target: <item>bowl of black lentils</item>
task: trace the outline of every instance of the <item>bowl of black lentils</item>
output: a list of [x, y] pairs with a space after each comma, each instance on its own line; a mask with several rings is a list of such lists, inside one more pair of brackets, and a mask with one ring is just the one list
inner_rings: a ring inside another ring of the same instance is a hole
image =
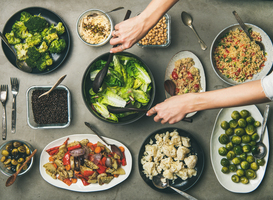
[[33, 86], [28, 89], [26, 93], [27, 103], [27, 121], [29, 126], [34, 129], [45, 129], [60, 128], [64, 128], [69, 126], [71, 121], [71, 95], [69, 89], [63, 85], [59, 85], [50, 93], [39, 98], [40, 95], [49, 90], [53, 86]]

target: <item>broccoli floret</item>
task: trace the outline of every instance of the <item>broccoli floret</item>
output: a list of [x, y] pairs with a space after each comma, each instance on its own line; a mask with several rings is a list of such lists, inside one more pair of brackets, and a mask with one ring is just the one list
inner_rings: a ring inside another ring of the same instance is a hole
[[29, 13], [25, 11], [24, 10], [21, 14], [20, 21], [25, 22], [31, 17], [33, 16]]
[[48, 50], [48, 47], [45, 41], [43, 41], [38, 49], [39, 52], [42, 53]]
[[11, 33], [6, 33], [5, 36], [9, 43], [9, 44], [13, 45], [18, 44], [22, 41], [21, 40], [20, 38], [16, 38], [13, 31], [9, 32]]
[[45, 70], [47, 66], [49, 66], [53, 64], [53, 60], [52, 59], [48, 53], [43, 53], [39, 59], [36, 63], [37, 63], [37, 67], [39, 71], [43, 71]]
[[64, 39], [60, 39], [58, 40], [54, 40], [51, 44], [49, 48], [49, 52], [52, 53], [60, 53], [65, 49], [66, 45], [66, 43]]
[[35, 46], [32, 46], [28, 48], [27, 54], [28, 58], [30, 58], [32, 60], [37, 61], [41, 56], [40, 52], [38, 50]]
[[45, 40], [47, 44], [50, 45], [50, 43], [54, 40], [58, 39], [59, 38], [57, 32], [55, 28], [51, 28], [53, 29], [49, 29], [46, 35], [43, 39], [44, 39], [44, 42]]
[[55, 27], [56, 31], [57, 29], [57, 34], [60, 35], [61, 35], [65, 32], [65, 28], [62, 23], [63, 22], [58, 22], [58, 23]]
[[24, 23], [25, 22], [19, 21], [17, 21], [13, 24], [12, 29], [14, 33], [15, 37], [19, 38], [24, 39], [30, 36], [30, 34], [27, 29], [27, 28]]
[[16, 50], [17, 56], [19, 60], [26, 60], [27, 56], [28, 47], [30, 47], [25, 43], [18, 43], [20, 44], [16, 44], [14, 47]]
[[30, 46], [34, 46], [40, 44], [42, 41], [42, 36], [38, 33], [33, 33], [35, 34], [30, 37], [26, 38], [26, 43]]
[[48, 35], [49, 28], [46, 28], [40, 33], [43, 38]]
[[26, 28], [27, 27], [30, 32], [42, 32], [48, 25], [48, 23], [43, 17], [34, 15], [35, 16], [31, 16], [25, 23]]
[[27, 58], [26, 61], [27, 65], [32, 68], [38, 67], [37, 66], [37, 61], [30, 59], [32, 58]]

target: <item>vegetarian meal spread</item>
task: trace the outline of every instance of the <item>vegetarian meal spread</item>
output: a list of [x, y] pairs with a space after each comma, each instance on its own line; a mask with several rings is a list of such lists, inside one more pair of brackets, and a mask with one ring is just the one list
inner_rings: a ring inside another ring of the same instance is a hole
[[40, 71], [44, 71], [49, 66], [53, 64], [52, 54], [58, 54], [62, 52], [66, 47], [66, 41], [59, 37], [65, 32], [65, 28], [61, 21], [56, 25], [50, 24], [40, 15], [32, 15], [24, 10], [21, 14], [20, 20], [15, 22], [12, 27], [11, 32], [4, 34], [10, 44], [13, 45], [16, 51], [18, 59], [24, 61], [32, 68], [36, 68]]
[[104, 14], [98, 13], [93, 13], [92, 15], [88, 15], [84, 16], [80, 22], [79, 33], [83, 40], [91, 44], [97, 44], [101, 43], [106, 40], [106, 39], [109, 35], [111, 30], [111, 25], [108, 19]]
[[256, 41], [262, 41], [260, 34], [251, 30], [249, 30], [251, 37], [255, 40], [251, 41], [244, 31], [237, 29], [235, 31], [231, 30], [227, 33], [225, 37], [223, 37], [214, 51], [214, 57], [218, 70], [225, 76], [237, 82], [243, 82], [252, 79], [254, 75], [261, 71], [263, 69], [264, 63], [267, 59], [266, 57], [266, 53], [259, 48], [261, 47], [254, 42]]
[[170, 79], [175, 83], [176, 87], [176, 89], [175, 94], [178, 95], [188, 93], [199, 92], [201, 89], [200, 81], [201, 77], [199, 71], [194, 65], [195, 64], [192, 58], [184, 58], [180, 59], [175, 62], [175, 66], [170, 76]]
[[256, 171], [259, 170], [259, 166], [263, 166], [265, 163], [265, 159], [255, 159], [251, 153], [257, 153], [258, 149], [255, 143], [259, 140], [259, 136], [256, 131], [256, 128], [262, 124], [258, 121], [256, 121], [248, 110], [242, 110], [240, 111], [234, 110], [231, 115], [231, 119], [227, 119], [228, 121], [221, 121], [221, 128], [225, 131], [218, 138], [219, 141], [223, 146], [218, 149], [218, 153], [223, 157], [220, 162], [222, 166], [222, 170], [221, 171], [225, 174], [233, 173], [231, 178], [234, 183], [239, 183], [248, 184], [252, 180], [257, 177]]
[[91, 143], [88, 139], [84, 139], [80, 141], [74, 141], [70, 143], [68, 142], [69, 138], [61, 145], [46, 150], [49, 155], [49, 162], [43, 165], [46, 171], [46, 173], [54, 179], [58, 179], [63, 182], [69, 186], [74, 183], [76, 183], [79, 178], [84, 186], [97, 183], [100, 185], [107, 184], [113, 180], [113, 179], [125, 174], [125, 170], [121, 167], [126, 165], [126, 160], [124, 152], [124, 147], [121, 146], [119, 147], [123, 155], [122, 159], [115, 153], [108, 148], [100, 142], [95, 143]]

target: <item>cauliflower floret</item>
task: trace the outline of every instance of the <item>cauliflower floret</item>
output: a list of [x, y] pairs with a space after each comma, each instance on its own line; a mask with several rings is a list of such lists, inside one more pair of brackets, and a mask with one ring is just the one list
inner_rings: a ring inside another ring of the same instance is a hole
[[188, 168], [192, 168], [192, 170], [195, 166], [197, 162], [197, 156], [195, 155], [190, 155], [190, 156], [185, 158], [184, 161]]
[[173, 136], [172, 136], [171, 140], [171, 144], [173, 144], [175, 146], [181, 146], [181, 139], [179, 135], [175, 135]]
[[183, 146], [187, 147], [191, 147], [190, 138], [181, 136], [181, 138]]
[[158, 174], [156, 170], [155, 169], [155, 163], [153, 162], [146, 162], [143, 166], [144, 172], [145, 174], [151, 176], [149, 177], [156, 176]]
[[183, 168], [183, 163], [178, 161], [174, 162], [173, 161], [170, 167], [170, 171], [173, 173], [175, 173], [179, 171]]
[[165, 170], [163, 173], [163, 176], [168, 179], [172, 179], [170, 180], [174, 179], [174, 177], [173, 173], [169, 170]]
[[177, 159], [180, 160], [184, 160], [184, 159], [186, 156], [190, 151], [187, 147], [181, 146], [177, 149]]
[[188, 168], [183, 168], [177, 173], [177, 177], [178, 176], [183, 180], [189, 179], [188, 178], [188, 173], [187, 172]]
[[172, 145], [163, 145], [162, 148], [163, 153], [167, 156], [174, 157], [176, 157], [176, 148]]
[[147, 154], [153, 156], [153, 157], [156, 156], [157, 152], [157, 147], [154, 145], [146, 145], [145, 148], [145, 152], [147, 152]]

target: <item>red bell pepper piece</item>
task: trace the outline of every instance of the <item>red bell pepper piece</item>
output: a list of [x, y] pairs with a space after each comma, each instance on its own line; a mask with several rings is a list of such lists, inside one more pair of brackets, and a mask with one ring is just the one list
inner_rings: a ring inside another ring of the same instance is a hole
[[122, 166], [126, 166], [127, 164], [124, 152], [122, 152], [123, 154], [123, 159], [121, 161]]
[[85, 178], [81, 178], [81, 180], [84, 186], [86, 186], [90, 184], [90, 182], [89, 184]]
[[50, 153], [51, 151], [58, 150], [60, 146], [57, 146], [46, 150], [47, 153]]
[[83, 172], [83, 176], [88, 177], [88, 176], [92, 176], [94, 173], [94, 171], [87, 171], [87, 170]]
[[106, 164], [105, 165], [106, 159], [106, 157], [103, 157], [101, 160], [102, 165], [105, 166]]
[[77, 145], [69, 147], [66, 149], [69, 151], [76, 149], [81, 148], [81, 144], [77, 144]]
[[70, 152], [68, 152], [70, 151], [66, 152], [63, 158], [63, 164], [65, 165], [69, 165], [70, 163]]
[[100, 168], [98, 169], [97, 170], [97, 171], [99, 174], [107, 172], [106, 171], [106, 167], [100, 164], [98, 164], [96, 165]]
[[73, 183], [72, 182], [70, 179], [71, 178], [67, 178], [62, 181], [69, 186]]
[[50, 156], [57, 154], [59, 150], [60, 149], [55, 149], [57, 150], [53, 150], [49, 152], [48, 151], [49, 155], [52, 155]]

